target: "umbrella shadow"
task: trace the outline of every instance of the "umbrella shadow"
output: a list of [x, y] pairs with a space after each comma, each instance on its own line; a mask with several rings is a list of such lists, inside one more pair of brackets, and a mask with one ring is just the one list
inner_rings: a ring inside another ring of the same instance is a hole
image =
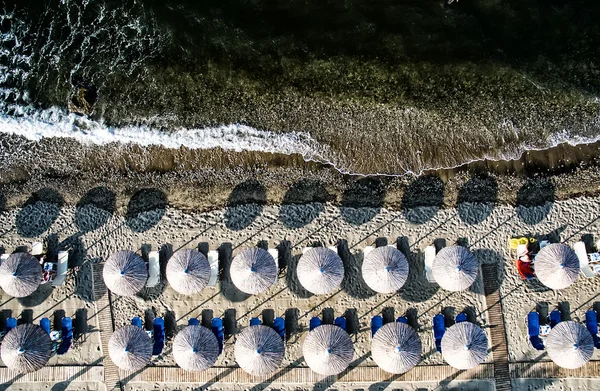
[[431, 283], [426, 279], [424, 261], [424, 255], [421, 251], [411, 252], [410, 245], [407, 237], [399, 237], [397, 240], [398, 249], [404, 254], [409, 264], [409, 271], [407, 279], [403, 287], [398, 292], [402, 299], [411, 302], [424, 302], [428, 300], [436, 294], [440, 288], [437, 284]]
[[487, 175], [479, 175], [471, 177], [458, 191], [457, 202], [456, 208], [459, 216], [466, 224], [473, 225], [480, 223], [489, 217], [497, 201], [498, 193], [498, 184], [495, 178]]
[[406, 220], [413, 224], [422, 224], [430, 220], [436, 215], [443, 204], [445, 186], [442, 180], [436, 176], [422, 176], [417, 178], [406, 188], [402, 198], [401, 209]]
[[304, 179], [292, 184], [284, 196], [279, 214], [279, 219], [286, 228], [300, 228], [310, 223], [323, 212], [325, 203], [333, 198], [328, 192], [321, 181], [312, 179]]
[[386, 192], [386, 188], [380, 179], [370, 177], [363, 178], [349, 184], [342, 195], [340, 210], [340, 214], [345, 221], [353, 225], [360, 225], [370, 221], [379, 213], [384, 203]]
[[227, 201], [227, 208], [224, 214], [225, 226], [231, 230], [238, 231], [248, 227], [256, 218], [262, 214], [263, 209], [267, 202], [266, 189], [259, 181], [253, 179], [237, 184], [230, 194]]
[[344, 277], [341, 284], [341, 288], [351, 296], [356, 298], [363, 299], [371, 297], [378, 294], [368, 286], [365, 281], [362, 274], [362, 265], [364, 260], [362, 254], [352, 254], [348, 247], [348, 243], [345, 239], [338, 242], [338, 253], [343, 262], [344, 268]]
[[7, 199], [4, 193], [0, 191], [0, 213], [6, 211], [7, 205]]
[[168, 203], [168, 199], [165, 193], [158, 189], [154, 188], [145, 188], [137, 191], [131, 198], [128, 205], [125, 217], [125, 221], [127, 225], [133, 232], [140, 233], [146, 232], [157, 224], [161, 220], [165, 213]]
[[83, 233], [89, 232], [98, 229], [107, 223], [116, 210], [116, 196], [114, 192], [105, 187], [95, 187], [88, 191], [79, 201], [76, 206], [74, 221], [79, 230]]
[[38, 237], [50, 228], [50, 227], [57, 219], [64, 204], [64, 199], [56, 190], [49, 188], [42, 188], [30, 196], [19, 211], [16, 217], [16, 229], [18, 234], [23, 237]]
[[544, 220], [551, 210], [555, 199], [555, 193], [556, 189], [555, 185], [550, 179], [542, 177], [527, 179], [517, 193], [516, 205], [517, 217], [527, 224], [532, 225], [539, 223]]

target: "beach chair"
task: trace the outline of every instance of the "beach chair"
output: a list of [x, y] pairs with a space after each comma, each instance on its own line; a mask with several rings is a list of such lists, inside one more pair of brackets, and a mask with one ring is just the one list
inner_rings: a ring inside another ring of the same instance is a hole
[[200, 325], [200, 321], [196, 318], [190, 318], [188, 321], [188, 325], [191, 326], [198, 326]]
[[594, 345], [597, 349], [600, 349], [600, 338], [598, 335], [598, 325], [597, 314], [595, 310], [588, 310], [585, 315], [585, 321], [587, 329], [593, 337]]
[[7, 260], [10, 254], [6, 253], [4, 253], [0, 255], [0, 264], [6, 260], [6, 258]]
[[338, 247], [336, 246], [330, 246], [327, 248], [333, 251], [337, 254], [338, 254]]
[[151, 251], [148, 255], [148, 279], [146, 283], [146, 287], [151, 288], [155, 287], [159, 284], [160, 280], [160, 259], [158, 251]]
[[31, 255], [38, 257], [36, 256], [41, 256], [43, 253], [43, 243], [39, 242], [35, 242], [32, 244]]
[[551, 328], [554, 328], [557, 324], [561, 322], [561, 312], [557, 309], [556, 309], [552, 311], [549, 316], [549, 323]]
[[40, 327], [49, 334], [51, 333], [51, 323], [49, 318], [42, 318], [40, 321]]
[[365, 258], [368, 254], [369, 253], [374, 250], [375, 247], [371, 246], [365, 246], [363, 250], [363, 254]]
[[143, 327], [142, 319], [139, 317], [133, 317], [131, 323], [131, 324], [140, 328], [144, 328]]
[[213, 318], [211, 324], [211, 329], [217, 339], [219, 348], [219, 354], [221, 354], [223, 350], [224, 332], [223, 322], [221, 318]]
[[334, 325], [338, 326], [344, 330], [347, 331], [347, 322], [345, 317], [336, 317], [334, 321]]
[[6, 319], [6, 325], [5, 332], [7, 333], [11, 330], [17, 326], [17, 319], [13, 317]]
[[276, 317], [274, 320], [273, 327], [277, 333], [281, 336], [281, 338], [285, 341], [286, 332], [285, 327], [285, 320], [281, 317]]
[[279, 271], [279, 251], [276, 249], [268, 249], [267, 251], [273, 258], [275, 262], [276, 266], [277, 274], [275, 279], [274, 284], [277, 283], [278, 279]]
[[155, 318], [153, 324], [153, 336], [154, 342], [152, 355], [156, 356], [161, 354], [164, 347], [165, 335], [165, 326], [163, 318]]
[[261, 322], [259, 318], [255, 317], [251, 318], [249, 323], [251, 327], [252, 326], [256, 326], [261, 325]]
[[436, 255], [436, 251], [435, 246], [427, 246], [424, 250], [424, 266], [426, 279], [431, 283], [436, 283], [435, 278], [434, 280], [432, 269], [434, 260]]
[[580, 241], [575, 243], [573, 247], [576, 254], [579, 260], [580, 266], [580, 270], [583, 275], [588, 278], [592, 278], [596, 276], [596, 274], [589, 264], [589, 259], [586, 248], [584, 243]]
[[544, 350], [545, 348], [543, 342], [539, 336], [540, 332], [540, 321], [538, 312], [533, 311], [528, 314], [527, 319], [528, 330], [529, 340], [533, 348], [537, 350]]
[[371, 336], [374, 337], [376, 333], [383, 325], [383, 319], [381, 316], [377, 315], [373, 317], [371, 321]]
[[458, 323], [464, 322], [467, 321], [467, 314], [463, 313], [459, 313], [455, 318], [455, 322]]
[[433, 330], [435, 342], [436, 350], [441, 353], [442, 351], [441, 346], [441, 342], [443, 337], [445, 333], [445, 319], [443, 314], [438, 314], [433, 317]]
[[208, 286], [216, 286], [219, 278], [219, 256], [218, 251], [214, 250], [208, 251], [207, 257], [210, 267], [210, 275], [209, 279]]
[[63, 355], [67, 353], [71, 345], [73, 334], [72, 319], [69, 317], [64, 317], [61, 321], [61, 327], [62, 339], [57, 350], [57, 355]]
[[408, 320], [407, 317], [403, 316], [397, 318], [396, 322], [406, 324], [408, 324]]
[[310, 319], [309, 326], [309, 331], [311, 331], [317, 327], [319, 327], [322, 323], [321, 319], [317, 317], [314, 317]]
[[69, 255], [68, 251], [58, 251], [58, 257], [56, 265], [56, 274], [52, 281], [52, 286], [58, 287], [63, 284], [66, 278], [68, 267], [68, 261]]

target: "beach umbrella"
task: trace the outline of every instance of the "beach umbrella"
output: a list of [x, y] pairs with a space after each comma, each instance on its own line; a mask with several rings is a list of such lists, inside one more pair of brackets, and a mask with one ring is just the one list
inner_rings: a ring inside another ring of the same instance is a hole
[[371, 347], [372, 356], [376, 364], [384, 370], [391, 373], [398, 374], [406, 372], [418, 364], [421, 358], [422, 345], [419, 337], [412, 327], [400, 322], [392, 322], [384, 325], [378, 330], [372, 340]]
[[460, 291], [468, 289], [477, 278], [479, 270], [479, 262], [471, 252], [462, 246], [450, 246], [442, 249], [437, 253], [434, 259], [432, 268], [433, 276], [436, 282], [443, 288], [450, 291]]
[[553, 244], [548, 244], [539, 251], [535, 258], [534, 268], [536, 276], [543, 284], [552, 289], [563, 289], [571, 285], [577, 278], [580, 272], [579, 260], [576, 254], [571, 248], [564, 244], [555, 243]]
[[142, 328], [131, 325], [127, 325], [114, 332], [108, 343], [109, 356], [115, 365], [124, 370], [134, 371], [143, 368], [151, 359], [153, 347], [152, 341], [146, 332]]
[[407, 259], [400, 251], [393, 247], [389, 246], [384, 246], [373, 249], [365, 256], [362, 267], [362, 274], [365, 281], [368, 286], [375, 291], [381, 293], [391, 293], [398, 290], [403, 286], [407, 279], [409, 271], [409, 267]]
[[166, 270], [166, 276], [169, 283], [177, 292], [188, 295], [198, 293], [207, 286], [210, 276], [210, 266], [205, 256], [198, 251], [189, 249], [183, 249], [175, 252], [168, 262]]
[[27, 253], [14, 253], [9, 255], [7, 259], [3, 261], [0, 267], [0, 285], [5, 292], [11, 296], [16, 297], [25, 297], [31, 295], [40, 285], [42, 277], [42, 269], [38, 259]]
[[230, 273], [232, 281], [237, 288], [243, 292], [250, 294], [257, 294], [265, 291], [275, 283], [278, 273], [278, 269], [274, 259], [267, 251], [261, 248], [249, 248], [244, 250], [235, 257], [231, 264]]
[[108, 258], [103, 269], [103, 277], [105, 284], [111, 292], [115, 293], [122, 296], [133, 296], [145, 286], [148, 276], [146, 265], [143, 259], [135, 253], [130, 251], [118, 251]]
[[453, 325], [446, 330], [441, 342], [442, 354], [447, 363], [453, 367], [459, 369], [467, 369], [475, 367], [484, 361], [487, 355], [488, 344], [487, 337], [481, 328], [471, 322], [465, 321]]
[[550, 357], [558, 366], [570, 369], [578, 368], [584, 365], [591, 359], [594, 349], [593, 337], [583, 324], [572, 321], [562, 321], [552, 328], [545, 342]]
[[10, 369], [22, 373], [27, 373], [36, 371], [42, 368], [49, 361], [52, 351], [52, 342], [49, 334], [40, 327], [33, 324], [22, 324], [10, 330], [4, 337], [2, 341], [0, 355], [4, 364]]
[[285, 348], [283, 340], [275, 330], [270, 327], [262, 325], [246, 327], [238, 336], [235, 345], [235, 358], [240, 367], [251, 375], [260, 376], [268, 375], [279, 368], [284, 357], [285, 352]]
[[199, 325], [192, 325], [184, 328], [176, 335], [173, 341], [173, 355], [176, 362], [181, 368], [190, 371], [201, 371], [211, 367], [217, 360], [219, 353], [219, 345], [216, 337], [210, 329]]
[[324, 324], [313, 329], [306, 338], [303, 345], [303, 355], [309, 367], [315, 372], [326, 376], [339, 374], [347, 368], [353, 359], [353, 344], [347, 332], [343, 329], [335, 325], [328, 324]]
[[342, 261], [336, 252], [330, 249], [322, 247], [315, 247], [307, 250], [301, 257], [297, 266], [297, 272], [298, 280], [305, 289], [314, 294], [325, 294], [332, 291], [341, 284], [344, 276], [344, 266]]

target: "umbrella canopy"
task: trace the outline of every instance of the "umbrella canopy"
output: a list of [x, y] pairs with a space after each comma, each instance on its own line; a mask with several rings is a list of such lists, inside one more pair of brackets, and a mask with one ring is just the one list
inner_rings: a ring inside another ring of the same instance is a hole
[[470, 322], [465, 321], [453, 325], [446, 330], [441, 342], [442, 354], [447, 363], [453, 367], [459, 369], [467, 369], [475, 367], [484, 361], [487, 355], [488, 343], [486, 335], [480, 327]]
[[277, 370], [283, 360], [285, 352], [285, 348], [283, 340], [274, 329], [263, 325], [259, 325], [246, 328], [239, 334], [235, 343], [235, 357], [237, 362], [242, 369], [252, 375], [259, 376], [267, 375]]
[[398, 290], [403, 286], [407, 279], [409, 271], [409, 266], [406, 257], [398, 250], [390, 246], [383, 246], [374, 249], [365, 256], [362, 267], [362, 274], [365, 281], [368, 286], [375, 291], [381, 293], [391, 293]]
[[437, 253], [434, 259], [432, 268], [434, 280], [443, 288], [450, 291], [461, 291], [469, 288], [477, 278], [479, 270], [479, 262], [471, 252], [462, 246], [452, 246], [444, 248]]
[[372, 340], [371, 347], [372, 356], [376, 364], [384, 370], [391, 373], [398, 374], [406, 372], [418, 364], [421, 358], [422, 345], [419, 337], [412, 327], [400, 322], [393, 322], [382, 326], [376, 333]]
[[131, 325], [127, 325], [114, 332], [109, 341], [108, 346], [109, 355], [112, 361], [121, 369], [134, 371], [143, 368], [150, 360], [152, 355], [153, 345], [151, 340], [147, 333], [142, 328]]
[[310, 368], [317, 373], [327, 376], [339, 374], [348, 367], [353, 358], [353, 344], [347, 332], [336, 325], [326, 324], [313, 329], [305, 339], [303, 347], [303, 354], [306, 361]]
[[208, 261], [204, 255], [198, 251], [189, 249], [183, 249], [175, 252], [169, 260], [166, 270], [166, 276], [169, 283], [176, 291], [182, 294], [194, 294], [199, 292], [207, 286], [210, 276], [210, 266]]
[[189, 371], [201, 371], [211, 367], [217, 360], [219, 353], [219, 347], [217, 339], [211, 330], [205, 327], [196, 325], [186, 327], [179, 332], [174, 339], [173, 344], [173, 353], [176, 363], [182, 368]]
[[257, 294], [265, 291], [275, 283], [278, 273], [278, 269], [274, 259], [266, 250], [259, 248], [249, 248], [244, 250], [235, 257], [232, 262], [230, 271], [231, 279], [235, 286], [243, 292], [250, 294]]
[[552, 289], [563, 289], [571, 285], [577, 278], [580, 272], [580, 267], [578, 258], [576, 254], [571, 248], [564, 244], [555, 243], [549, 244], [542, 248], [536, 256], [534, 265], [535, 273], [538, 278], [543, 284]]
[[25, 297], [31, 295], [40, 286], [42, 275], [42, 268], [37, 259], [28, 253], [12, 253], [0, 266], [0, 285], [5, 292], [14, 297]]
[[0, 354], [3, 362], [9, 369], [22, 373], [34, 372], [42, 368], [47, 363], [50, 358], [52, 350], [52, 342], [49, 335], [39, 326], [32, 324], [22, 324], [12, 329], [5, 335], [1, 345], [1, 350]]
[[325, 294], [332, 291], [341, 284], [344, 276], [344, 266], [342, 260], [333, 250], [322, 247], [317, 247], [307, 250], [301, 257], [297, 266], [297, 273], [298, 279], [304, 288], [310, 292], [316, 294]]
[[546, 344], [550, 358], [558, 365], [565, 368], [572, 369], [578, 368], [584, 365], [590, 360], [594, 350], [594, 345], [593, 338], [589, 331], [582, 324], [572, 321], [565, 321], [557, 324], [550, 332], [546, 340]]
[[118, 251], [108, 258], [103, 269], [103, 278], [106, 285], [110, 291], [122, 296], [133, 296], [145, 286], [147, 280], [148, 274], [145, 262], [140, 256], [133, 252], [129, 251]]

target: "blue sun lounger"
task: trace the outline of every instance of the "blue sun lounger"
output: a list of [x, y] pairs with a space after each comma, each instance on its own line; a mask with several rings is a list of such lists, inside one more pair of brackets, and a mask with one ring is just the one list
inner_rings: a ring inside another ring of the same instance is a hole
[[40, 327], [49, 334], [51, 333], [51, 323], [49, 318], [42, 318], [40, 321]]
[[261, 325], [261, 322], [259, 318], [254, 317], [250, 319], [250, 326], [256, 326]]
[[528, 314], [527, 318], [528, 332], [530, 342], [532, 346], [537, 350], [544, 350], [545, 348], [543, 342], [539, 336], [540, 330], [540, 321], [538, 312], [533, 311]]
[[199, 320], [196, 318], [190, 318], [188, 321], [188, 325], [191, 326], [199, 326], [200, 324]]
[[408, 320], [407, 317], [403, 316], [397, 318], [396, 322], [406, 324], [408, 324]]
[[435, 342], [436, 350], [441, 353], [442, 349], [441, 344], [442, 339], [445, 333], [445, 319], [443, 314], [438, 314], [433, 317], [433, 330]]
[[213, 318], [211, 324], [211, 329], [213, 333], [216, 337], [218, 342], [219, 350], [219, 354], [221, 354], [223, 350], [224, 332], [223, 322], [221, 318]]
[[285, 340], [286, 333], [285, 326], [285, 321], [284, 319], [280, 317], [276, 317], [274, 320], [273, 327], [278, 334], [280, 335], [283, 340]]
[[142, 319], [139, 317], [133, 317], [131, 323], [131, 324], [140, 328], [143, 328]]
[[458, 313], [460, 314], [456, 315], [455, 320], [456, 323], [459, 323], [467, 321], [467, 315], [464, 313]]
[[373, 317], [371, 321], [371, 334], [373, 338], [374, 336], [379, 329], [383, 326], [383, 319], [381, 316], [377, 315]]
[[551, 312], [549, 316], [549, 321], [551, 328], [554, 328], [557, 324], [561, 322], [561, 313], [560, 311], [556, 309]]
[[67, 353], [71, 345], [73, 334], [72, 319], [69, 317], [63, 317], [61, 321], [61, 327], [62, 339], [59, 346], [57, 350], [57, 355], [62, 355]]
[[345, 317], [336, 317], [334, 321], [334, 325], [338, 326], [344, 330], [345, 331], [347, 331], [347, 322]]
[[600, 337], [598, 337], [598, 325], [597, 314], [595, 310], [588, 310], [585, 315], [585, 321], [587, 329], [593, 337], [594, 345], [597, 349], [600, 349]]
[[154, 342], [152, 355], [160, 355], [164, 347], [165, 333], [165, 326], [163, 318], [155, 318], [153, 324], [153, 336]]
[[322, 323], [321, 319], [317, 317], [314, 317], [310, 319], [309, 326], [309, 331], [311, 331], [317, 327], [319, 327]]

